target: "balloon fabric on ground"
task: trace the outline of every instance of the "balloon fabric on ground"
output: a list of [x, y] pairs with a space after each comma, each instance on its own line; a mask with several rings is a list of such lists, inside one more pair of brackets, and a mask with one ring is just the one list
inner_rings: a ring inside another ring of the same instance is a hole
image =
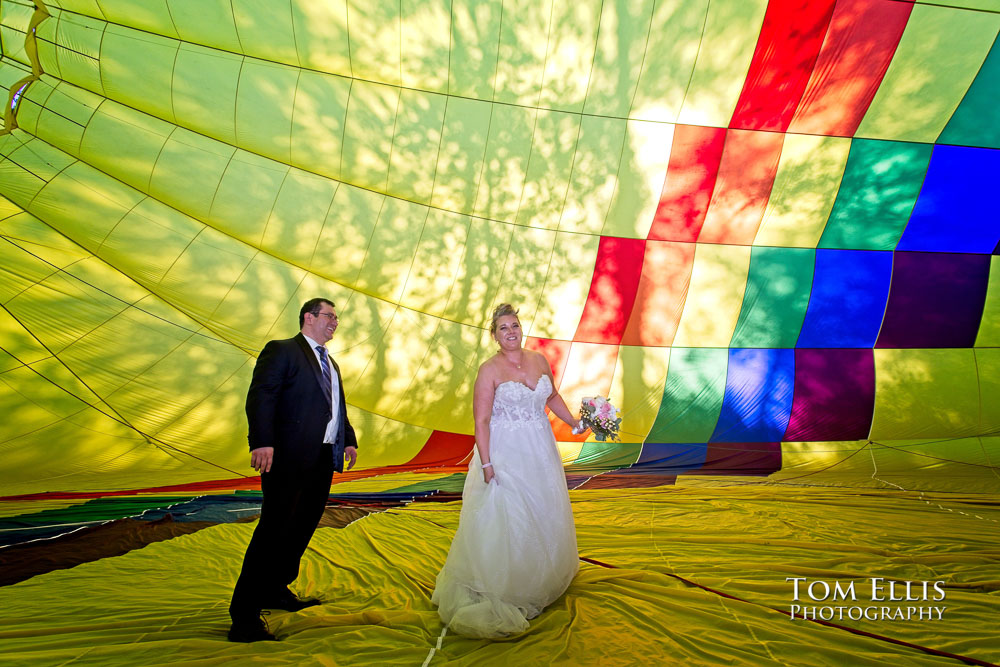
[[[1000, 486], [1000, 237], [995, 184], [1000, 176], [1000, 4], [995, 0], [716, 0], [408, 2], [0, 0], [0, 85], [7, 101], [0, 131], [0, 525], [0, 664], [225, 662], [250, 653], [276, 663], [504, 664], [516, 658], [594, 665], [673, 661], [691, 664], [955, 664], [955, 657], [1000, 663], [989, 620], [997, 605], [997, 494]], [[494, 352], [487, 315], [501, 301], [519, 306], [526, 346], [548, 357], [559, 390], [571, 405], [584, 396], [606, 396], [621, 410], [621, 442], [601, 442], [554, 423], [578, 526], [582, 569], [572, 588], [521, 637], [490, 644], [444, 635], [428, 597], [458, 519], [460, 493], [473, 443], [472, 386], [478, 365]], [[336, 302], [341, 326], [331, 344], [362, 450], [355, 470], [338, 477], [297, 587], [327, 604], [270, 618], [282, 643], [236, 648], [225, 643], [226, 603], [259, 507], [259, 480], [247, 465], [244, 401], [256, 355], [267, 340], [292, 336], [301, 302], [320, 294]], [[873, 578], [945, 582], [947, 612], [940, 621], [837, 621], [838, 627], [787, 618], [794, 577], [865, 584]]]

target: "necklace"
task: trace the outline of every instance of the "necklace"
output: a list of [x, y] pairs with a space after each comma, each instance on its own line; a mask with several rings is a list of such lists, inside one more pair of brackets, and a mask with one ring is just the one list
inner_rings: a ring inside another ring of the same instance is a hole
[[[504, 357], [508, 362], [509, 363], [514, 366], [518, 369], [520, 370], [521, 368], [521, 363], [516, 363], [512, 361], [505, 355], [504, 356]], [[523, 364], [523, 353], [522, 351], [521, 361]]]

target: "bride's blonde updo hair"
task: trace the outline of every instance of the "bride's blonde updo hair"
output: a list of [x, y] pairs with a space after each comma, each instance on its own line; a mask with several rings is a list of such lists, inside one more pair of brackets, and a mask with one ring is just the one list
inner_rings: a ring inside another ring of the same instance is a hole
[[497, 329], [499, 318], [511, 315], [518, 317], [519, 310], [514, 309], [512, 305], [508, 303], [502, 303], [495, 308], [492, 315], [490, 329], [491, 335], [495, 336]]

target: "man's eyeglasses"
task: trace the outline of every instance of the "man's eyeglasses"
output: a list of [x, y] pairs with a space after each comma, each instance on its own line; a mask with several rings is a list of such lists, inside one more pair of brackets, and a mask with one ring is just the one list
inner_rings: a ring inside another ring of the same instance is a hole
[[311, 313], [316, 317], [323, 316], [327, 318], [331, 321], [338, 321], [338, 316], [334, 313], [330, 313], [319, 312], [315, 313]]

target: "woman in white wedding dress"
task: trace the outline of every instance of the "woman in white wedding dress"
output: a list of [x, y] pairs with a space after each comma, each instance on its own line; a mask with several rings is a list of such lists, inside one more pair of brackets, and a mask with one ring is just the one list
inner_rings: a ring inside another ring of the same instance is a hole
[[564, 472], [551, 426], [545, 412], [546, 405], [562, 420], [575, 428], [579, 423], [554, 387], [550, 365], [542, 354], [521, 348], [522, 334], [516, 310], [504, 303], [494, 311], [490, 331], [501, 349], [480, 367], [474, 389], [475, 449], [464, 487], [459, 526], [432, 596], [442, 619], [455, 633], [473, 637], [501, 637], [528, 629], [528, 620], [564, 593], [578, 570], [577, 543]]

